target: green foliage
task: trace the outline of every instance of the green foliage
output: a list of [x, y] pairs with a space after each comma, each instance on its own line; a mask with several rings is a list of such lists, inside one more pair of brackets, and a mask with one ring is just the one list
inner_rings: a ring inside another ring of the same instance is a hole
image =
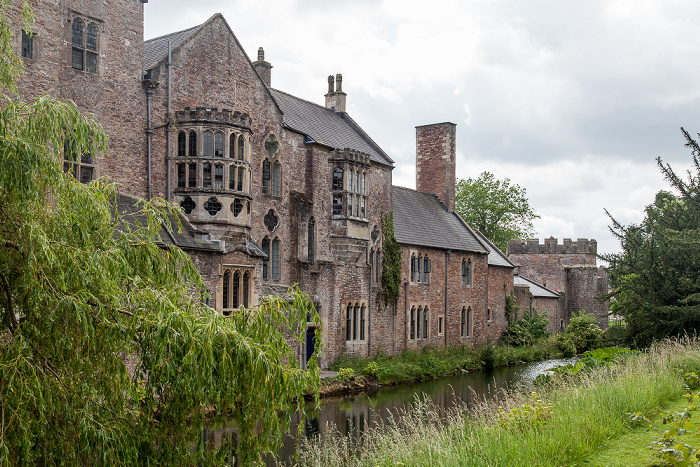
[[355, 373], [353, 369], [351, 368], [344, 367], [344, 368], [339, 368], [337, 377], [338, 378], [345, 381], [350, 381], [354, 379], [354, 375]]
[[593, 349], [600, 345], [603, 339], [603, 332], [598, 325], [597, 319], [591, 315], [586, 314], [583, 310], [571, 319], [565, 331], [565, 335], [572, 340], [578, 352], [582, 352]]
[[401, 278], [401, 260], [400, 247], [394, 235], [393, 217], [393, 213], [381, 216], [383, 239], [383, 246], [382, 277], [383, 296], [385, 303], [395, 305], [398, 300], [400, 294]]
[[368, 362], [365, 368], [363, 373], [368, 376], [374, 377], [376, 378], [378, 374], [379, 370], [379, 364], [376, 362]]
[[481, 357], [483, 368], [486, 370], [491, 370], [496, 367], [497, 358], [496, 355], [495, 346], [493, 343], [489, 343], [482, 348]]
[[536, 392], [529, 393], [529, 402], [523, 404], [512, 408], [508, 411], [499, 406], [498, 415], [498, 423], [500, 427], [513, 432], [521, 432], [525, 430], [537, 430], [543, 427], [552, 416], [552, 410], [551, 406], [545, 404]]
[[685, 129], [681, 129], [686, 142], [685, 146], [691, 150], [693, 167], [684, 179], [677, 175], [670, 166], [657, 159], [658, 166], [674, 192], [659, 191], [651, 205], [647, 206], [644, 220], [638, 225], [623, 226], [610, 216], [612, 223], [610, 229], [620, 241], [622, 249], [620, 253], [602, 257], [610, 263], [609, 278], [614, 290], [611, 295], [613, 299], [611, 307], [615, 313], [624, 317], [626, 322], [625, 337], [627, 342], [639, 346], [647, 346], [655, 340], [700, 331], [700, 270], [697, 266], [700, 262], [700, 152], [698, 144]]
[[[287, 339], [303, 343], [310, 299], [295, 289], [285, 298], [267, 297], [258, 305], [225, 317], [203, 304], [198, 296], [205, 286], [188, 255], [174, 246], [164, 246], [160, 236], [168, 229], [176, 229], [179, 209], [160, 200], [140, 203], [136, 217], [119, 213], [117, 187], [104, 178], [83, 186], [63, 171], [61, 150], [69, 139], [76, 153], [104, 154], [108, 140], [96, 119], [80, 115], [73, 104], [43, 97], [27, 104], [3, 95], [0, 111], [0, 396], [0, 465], [32, 465], [50, 463], [128, 465], [220, 465], [231, 448], [224, 443], [220, 450], [206, 451], [201, 436], [204, 426], [234, 420], [238, 439], [235, 453], [243, 465], [250, 465], [264, 452], [276, 449], [294, 411], [303, 412], [304, 392], [318, 388], [318, 354], [310, 359], [308, 372], [301, 368]], [[133, 376], [127, 371], [124, 358], [139, 361]], [[0, 69], [11, 60], [6, 49], [1, 49]], [[0, 21], [0, 36], [7, 34], [8, 23]], [[311, 316], [320, 331], [317, 312]], [[10, 79], [0, 70], [0, 80]], [[213, 413], [205, 420], [205, 410]]]
[[574, 363], [553, 368], [552, 371], [559, 374], [576, 374], [603, 366], [609, 366], [616, 363], [625, 358], [637, 355], [637, 352], [633, 352], [628, 348], [616, 348], [600, 348], [589, 351], [583, 352], [583, 358]]
[[546, 329], [549, 321], [546, 312], [539, 314], [534, 308], [531, 316], [526, 315], [523, 319], [512, 323], [507, 326], [504, 331], [501, 338], [501, 342], [507, 345], [516, 346], [531, 346], [538, 340], [542, 339], [548, 336]]
[[511, 293], [510, 295], [506, 295], [505, 302], [505, 316], [508, 324], [512, 324], [517, 318], [517, 313], [519, 308], [516, 304], [516, 300], [515, 296]]
[[479, 230], [499, 248], [505, 252], [508, 240], [519, 238], [527, 238], [534, 235], [533, 220], [539, 217], [530, 206], [526, 194], [526, 189], [517, 185], [511, 185], [510, 179], [498, 180], [490, 172], [484, 172], [476, 179], [459, 180], [456, 185], [455, 204], [455, 209], [467, 223]]
[[577, 350], [573, 340], [564, 334], [560, 333], [555, 336], [557, 348], [562, 352], [564, 357], [572, 357], [576, 355]]

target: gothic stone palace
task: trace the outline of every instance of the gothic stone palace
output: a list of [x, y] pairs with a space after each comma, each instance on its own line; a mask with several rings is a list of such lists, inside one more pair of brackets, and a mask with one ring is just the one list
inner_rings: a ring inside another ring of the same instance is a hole
[[[498, 339], [505, 325], [505, 296], [513, 292], [514, 263], [454, 213], [455, 159], [455, 124], [445, 123], [416, 127], [417, 190], [392, 186], [393, 161], [347, 113], [341, 74], [329, 77], [324, 107], [271, 87], [271, 66], [260, 47], [255, 61], [250, 59], [223, 17], [218, 13], [201, 25], [144, 42], [143, 17], [146, 0], [31, 0], [36, 20], [33, 36], [16, 27], [13, 40], [27, 71], [20, 84], [21, 98], [28, 99], [47, 93], [55, 97], [73, 100], [81, 110], [96, 115], [111, 139], [108, 153], [83, 156], [74, 162], [67, 153], [64, 168], [84, 183], [104, 175], [119, 183], [125, 207], [139, 198], [162, 197], [182, 206], [184, 233], [170, 235], [170, 240], [190, 254], [209, 287], [213, 307], [225, 314], [269, 294], [283, 294], [295, 282], [313, 298], [322, 319], [322, 335], [326, 346], [321, 363], [324, 367], [344, 353], [370, 355], [381, 349], [389, 353], [431, 345], [479, 344]], [[394, 214], [395, 235], [402, 247], [402, 294], [394, 307], [379, 301], [383, 249], [381, 215]], [[301, 360], [316, 346], [311, 329], [305, 345], [297, 351]]]

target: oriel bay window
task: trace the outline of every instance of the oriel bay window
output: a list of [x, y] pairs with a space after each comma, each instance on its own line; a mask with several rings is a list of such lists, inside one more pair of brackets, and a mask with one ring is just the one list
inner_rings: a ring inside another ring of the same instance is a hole
[[361, 302], [354, 302], [350, 301], [345, 306], [345, 315], [346, 341], [366, 341], [366, 317], [367, 309], [365, 303]]
[[335, 166], [332, 172], [331, 183], [333, 216], [342, 216], [344, 212], [347, 217], [352, 217], [366, 219], [367, 194], [366, 190], [367, 184], [366, 177], [366, 172], [354, 166], [350, 166], [347, 170], [340, 166]]

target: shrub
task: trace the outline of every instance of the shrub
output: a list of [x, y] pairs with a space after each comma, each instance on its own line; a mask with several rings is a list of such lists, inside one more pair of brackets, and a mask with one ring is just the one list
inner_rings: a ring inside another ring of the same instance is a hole
[[603, 332], [597, 324], [597, 319], [591, 315], [586, 314], [583, 310], [570, 320], [564, 334], [572, 340], [578, 352], [590, 350], [600, 346], [603, 339]]
[[576, 355], [577, 349], [572, 339], [564, 334], [556, 334], [556, 345], [558, 350], [561, 351], [564, 357], [572, 357]]
[[504, 331], [500, 341], [507, 345], [516, 346], [528, 346], [539, 340], [548, 336], [546, 329], [548, 322], [546, 311], [539, 315], [534, 309], [531, 316], [526, 316], [522, 319], [516, 322], [509, 324]]
[[545, 425], [547, 421], [552, 416], [551, 407], [545, 404], [540, 398], [537, 393], [533, 392], [529, 395], [530, 402], [511, 409], [507, 411], [499, 406], [498, 422], [500, 426], [508, 430], [519, 432], [528, 429], [537, 429]]
[[338, 373], [337, 377], [345, 381], [351, 381], [354, 377], [354, 370], [351, 368], [340, 368], [338, 372]]
[[379, 364], [376, 362], [370, 362], [365, 366], [364, 373], [364, 374], [369, 376], [376, 377], [379, 371]]
[[482, 363], [485, 370], [489, 370], [493, 369], [496, 365], [496, 355], [495, 346], [492, 342], [483, 347], [482, 354]]

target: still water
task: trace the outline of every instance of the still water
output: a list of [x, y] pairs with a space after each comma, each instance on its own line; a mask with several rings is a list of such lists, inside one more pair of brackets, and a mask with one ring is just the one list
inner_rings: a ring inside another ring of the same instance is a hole
[[[461, 375], [420, 382], [380, 388], [357, 394], [325, 398], [321, 400], [319, 409], [315, 409], [313, 404], [307, 404], [307, 415], [301, 437], [311, 437], [320, 435], [322, 440], [328, 427], [333, 427], [344, 435], [359, 439], [367, 428], [382, 423], [388, 414], [407, 407], [418, 398], [428, 397], [438, 406], [447, 410], [464, 403], [471, 405], [484, 399], [495, 397], [500, 391], [528, 385], [540, 374], [556, 366], [568, 364], [576, 361], [576, 357], [569, 359], [555, 359], [503, 368], [495, 369], [489, 372], [466, 373]], [[279, 461], [287, 461], [293, 458], [299, 439], [296, 435], [298, 425], [293, 423], [291, 431], [294, 435], [285, 435], [284, 444], [278, 453]], [[209, 442], [217, 445], [220, 437], [231, 431], [231, 426], [208, 433]], [[276, 465], [275, 461], [269, 460], [268, 465]]]

